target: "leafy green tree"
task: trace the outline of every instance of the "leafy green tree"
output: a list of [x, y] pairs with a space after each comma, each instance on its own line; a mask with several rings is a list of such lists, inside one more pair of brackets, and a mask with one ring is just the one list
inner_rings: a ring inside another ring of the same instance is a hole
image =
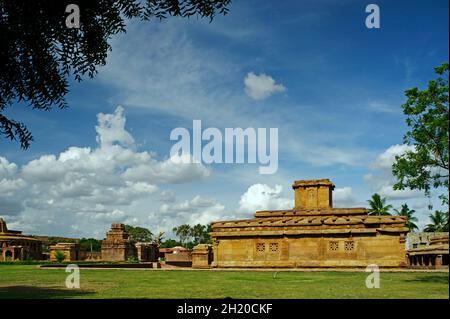
[[181, 246], [182, 244], [182, 243], [173, 239], [167, 239], [160, 244], [160, 248], [172, 248], [177, 246]]
[[[73, 76], [76, 81], [81, 81], [86, 75], [92, 79], [96, 74], [98, 66], [106, 65], [107, 52], [111, 50], [109, 42], [114, 35], [125, 32], [128, 20], [140, 20], [163, 19], [171, 16], [188, 17], [195, 16], [212, 20], [216, 14], [226, 15], [230, 0], [99, 0], [79, 0], [75, 2], [71, 0], [45, 0], [23, 1], [0, 0], [0, 136], [13, 140], [19, 140], [22, 148], [28, 148], [33, 138], [24, 123], [6, 116], [6, 109], [16, 102], [24, 102], [34, 109], [50, 110], [56, 107], [64, 110], [68, 105], [64, 97], [68, 92], [69, 78]], [[74, 2], [79, 6], [80, 16], [80, 28], [67, 28], [66, 21], [70, 13], [66, 13], [66, 7]]]
[[431, 223], [426, 226], [424, 230], [426, 232], [441, 232], [448, 231], [448, 212], [444, 213], [441, 211], [436, 210], [434, 214], [430, 214], [429, 217], [431, 221]]
[[173, 228], [173, 232], [174, 232], [176, 236], [178, 236], [182, 245], [185, 245], [192, 236], [192, 229], [190, 225], [186, 224], [182, 224], [182, 225]]
[[79, 241], [80, 250], [81, 249], [87, 251], [100, 252], [101, 250], [101, 241], [93, 238], [81, 238]]
[[402, 205], [400, 210], [396, 209], [394, 209], [394, 210], [398, 216], [403, 216], [407, 217], [407, 221], [406, 225], [412, 233], [414, 230], [418, 230], [418, 227], [416, 223], [414, 223], [418, 221], [418, 219], [414, 216], [415, 210], [413, 210], [409, 209], [408, 205], [406, 203]]
[[444, 213], [445, 223], [444, 221], [443, 231], [445, 232], [449, 232], [449, 211], [448, 211]]
[[136, 227], [129, 225], [125, 225], [125, 230], [130, 234], [134, 241], [139, 242], [152, 242], [153, 235], [151, 231], [149, 229], [141, 227]]
[[206, 228], [205, 237], [205, 243], [210, 244], [212, 243], [211, 236], [210, 238], [210, 234], [212, 231], [212, 225], [210, 224], [208, 224]]
[[421, 91], [416, 87], [406, 91], [407, 102], [401, 106], [404, 113], [407, 117], [406, 122], [410, 129], [404, 136], [404, 143], [411, 145], [415, 148], [397, 157], [393, 165], [392, 171], [397, 180], [394, 189], [399, 190], [407, 188], [423, 190], [428, 197], [432, 188], [446, 188], [446, 190], [440, 197], [444, 205], [448, 205], [449, 177], [449, 89], [448, 74], [449, 64], [445, 63], [435, 69], [437, 79], [429, 81], [426, 89]]
[[381, 198], [379, 194], [375, 193], [376, 194], [373, 194], [371, 199], [367, 201], [370, 205], [369, 212], [370, 215], [390, 215], [389, 211], [392, 207], [392, 205], [386, 205], [386, 198]]

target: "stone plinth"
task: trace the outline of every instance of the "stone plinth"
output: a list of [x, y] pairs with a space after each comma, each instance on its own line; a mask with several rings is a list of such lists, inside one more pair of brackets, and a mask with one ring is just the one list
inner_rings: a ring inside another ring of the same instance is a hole
[[191, 254], [192, 262], [192, 267], [195, 268], [210, 268], [210, 267], [212, 260], [212, 245], [203, 244], [199, 244], [193, 248], [193, 250]]

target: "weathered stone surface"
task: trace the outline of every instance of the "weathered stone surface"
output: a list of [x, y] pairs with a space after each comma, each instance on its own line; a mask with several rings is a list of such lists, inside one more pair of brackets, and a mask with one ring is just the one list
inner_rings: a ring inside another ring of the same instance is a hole
[[125, 229], [125, 225], [120, 223], [113, 223], [109, 232], [108, 230], [106, 239], [102, 241], [101, 259], [105, 261], [127, 261], [129, 258], [133, 258], [141, 262], [154, 262], [158, 261], [158, 245], [153, 243], [139, 242], [134, 241]]
[[15, 260], [24, 260], [28, 259], [41, 260], [42, 258], [42, 242], [32, 237], [27, 236], [23, 235], [21, 231], [8, 230], [6, 223], [1, 217], [0, 220], [0, 261]]
[[135, 247], [134, 242], [130, 237], [129, 233], [125, 229], [125, 225], [118, 223], [113, 223], [110, 231], [108, 231], [106, 239], [102, 241], [102, 260], [107, 261], [127, 261], [130, 257], [137, 258], [136, 248]]
[[195, 268], [210, 268], [210, 267], [212, 260], [213, 255], [212, 254], [212, 245], [204, 244], [200, 244], [194, 247], [193, 246], [193, 250], [191, 254], [192, 260], [192, 267]]
[[149, 243], [139, 242], [135, 244], [137, 256], [138, 261], [147, 262], [157, 262], [158, 260], [158, 245], [154, 243]]
[[449, 233], [444, 234], [440, 233], [442, 234], [436, 235], [430, 234], [429, 241], [429, 245], [424, 246], [415, 248], [409, 249], [407, 253], [408, 265], [415, 268], [437, 268], [437, 269], [449, 266]]
[[392, 216], [369, 216], [366, 208], [332, 208], [332, 191], [335, 185], [328, 179], [295, 181], [293, 187], [295, 194], [295, 207], [290, 210], [265, 211], [255, 212], [255, 219], [217, 222], [212, 224], [213, 252], [214, 256], [213, 267], [364, 267], [370, 264], [376, 264], [381, 267], [400, 267], [406, 265], [404, 242], [408, 230], [405, 226], [406, 217]]

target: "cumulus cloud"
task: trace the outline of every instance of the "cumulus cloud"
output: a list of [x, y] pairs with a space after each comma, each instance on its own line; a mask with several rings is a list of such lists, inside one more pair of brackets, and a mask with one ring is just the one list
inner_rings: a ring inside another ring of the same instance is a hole
[[281, 185], [275, 185], [275, 187], [270, 187], [269, 185], [263, 184], [258, 183], [250, 186], [247, 190], [241, 197], [239, 203], [239, 209], [241, 212], [252, 213], [256, 211], [263, 210], [268, 210], [291, 209], [293, 206], [293, 201], [294, 200], [282, 197], [282, 191], [283, 189]]
[[[130, 180], [143, 180], [141, 179], [156, 180], [162, 183], [182, 183], [191, 181], [200, 178], [205, 178], [209, 176], [210, 172], [206, 167], [199, 163], [194, 163], [190, 161], [183, 163], [183, 161], [170, 158], [164, 161], [148, 161], [133, 167], [127, 168], [123, 175], [124, 178]], [[189, 169], [186, 168], [188, 164]]]
[[355, 204], [356, 201], [353, 195], [351, 187], [343, 187], [341, 188], [336, 188], [333, 192], [333, 203], [335, 203], [342, 207], [349, 207]]
[[[284, 127], [280, 132], [280, 153], [293, 159], [315, 165], [367, 165], [368, 149], [351, 146], [360, 134], [355, 134], [355, 128], [345, 124], [350, 121], [347, 117], [336, 121], [336, 116], [342, 116], [339, 112], [330, 112], [328, 108], [310, 108], [305, 104], [301, 105], [306, 109], [300, 114], [294, 111], [300, 106], [287, 104], [283, 110], [275, 107], [269, 108], [262, 112], [252, 104], [253, 98], [262, 99], [286, 90], [282, 84], [277, 82], [268, 74], [247, 73], [243, 79], [241, 75], [247, 66], [230, 59], [223, 50], [200, 44], [186, 29], [186, 24], [175, 19], [161, 24], [150, 25], [146, 28], [139, 28], [137, 24], [130, 24], [126, 35], [120, 35], [112, 39], [113, 50], [108, 56], [108, 62], [96, 79], [114, 89], [114, 100], [121, 101], [128, 106], [159, 113], [191, 123], [193, 118], [201, 118], [203, 122], [215, 127]], [[242, 82], [250, 100], [246, 95], [236, 94], [231, 83]], [[327, 130], [315, 130], [326, 122]], [[294, 130], [298, 134], [290, 134]]]
[[398, 156], [402, 155], [407, 152], [409, 151], [413, 151], [415, 147], [404, 144], [400, 145], [401, 144], [397, 144], [391, 146], [385, 150], [385, 151], [378, 155], [374, 162], [370, 163], [370, 168], [378, 169], [391, 170], [392, 166], [395, 161], [395, 157]]
[[255, 100], [263, 100], [267, 98], [276, 93], [285, 92], [286, 88], [281, 84], [277, 84], [274, 79], [270, 76], [265, 74], [261, 74], [257, 75], [251, 72], [246, 75], [244, 81], [246, 94], [251, 98]]
[[126, 120], [123, 114], [123, 107], [118, 106], [113, 114], [106, 114], [100, 113], [97, 115], [98, 125], [96, 126], [97, 138], [97, 142], [101, 145], [110, 145], [116, 143], [129, 147], [134, 146], [134, 139], [129, 132], [124, 129]]
[[173, 227], [186, 223], [192, 225], [199, 224], [206, 225], [212, 222], [227, 219], [231, 219], [236, 217], [236, 215], [230, 215], [225, 212], [225, 206], [213, 199], [202, 197], [198, 195], [191, 199], [175, 202], [177, 201], [166, 202], [160, 205], [158, 209], [149, 214], [148, 218], [152, 224], [156, 225], [155, 231], [165, 231], [170, 234]]
[[0, 156], [0, 179], [2, 179], [7, 178], [12, 176], [16, 173], [17, 169], [17, 165], [13, 163], [11, 163], [5, 158]]
[[[99, 224], [103, 230], [112, 221], [136, 221], [130, 209], [131, 205], [144, 201], [159, 192], [159, 184], [167, 183], [172, 184], [192, 181], [208, 177], [211, 172], [201, 164], [183, 163], [176, 163], [168, 159], [158, 161], [150, 151], [138, 151], [133, 137], [125, 128], [126, 121], [123, 108], [119, 106], [112, 114], [98, 114], [96, 128], [98, 145], [94, 148], [84, 147], [69, 147], [61, 153], [43, 155], [20, 166], [10, 162], [5, 157], [0, 157], [0, 213], [10, 219], [17, 225], [25, 226], [30, 223], [38, 229], [46, 229], [60, 225], [66, 228], [70, 225], [84, 225], [88, 230]], [[41, 220], [35, 221], [36, 216], [41, 216]], [[163, 196], [171, 193], [166, 192]]]
[[370, 186], [372, 190], [389, 199], [406, 199], [410, 198], [421, 197], [422, 193], [416, 190], [404, 189], [406, 190], [394, 190], [393, 187], [395, 180], [392, 174], [392, 166], [395, 161], [395, 157], [404, 154], [405, 152], [414, 150], [415, 149], [411, 146], [403, 144], [403, 145], [396, 144], [391, 146], [381, 153], [376, 158], [369, 166], [370, 172], [364, 175], [365, 182]]

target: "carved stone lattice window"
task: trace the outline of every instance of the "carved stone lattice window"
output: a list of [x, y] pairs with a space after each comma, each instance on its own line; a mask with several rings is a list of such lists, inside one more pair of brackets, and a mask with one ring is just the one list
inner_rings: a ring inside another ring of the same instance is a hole
[[336, 241], [333, 241], [329, 242], [329, 250], [332, 251], [337, 251], [339, 248], [339, 243]]
[[256, 248], [257, 252], [261, 252], [260, 253], [265, 251], [265, 244], [263, 243], [257, 243]]
[[352, 241], [346, 241], [345, 244], [344, 249], [345, 247], [345, 251], [353, 251], [354, 249], [354, 242]]
[[279, 247], [278, 248], [278, 243], [270, 243], [269, 248], [270, 252], [277, 252]]

